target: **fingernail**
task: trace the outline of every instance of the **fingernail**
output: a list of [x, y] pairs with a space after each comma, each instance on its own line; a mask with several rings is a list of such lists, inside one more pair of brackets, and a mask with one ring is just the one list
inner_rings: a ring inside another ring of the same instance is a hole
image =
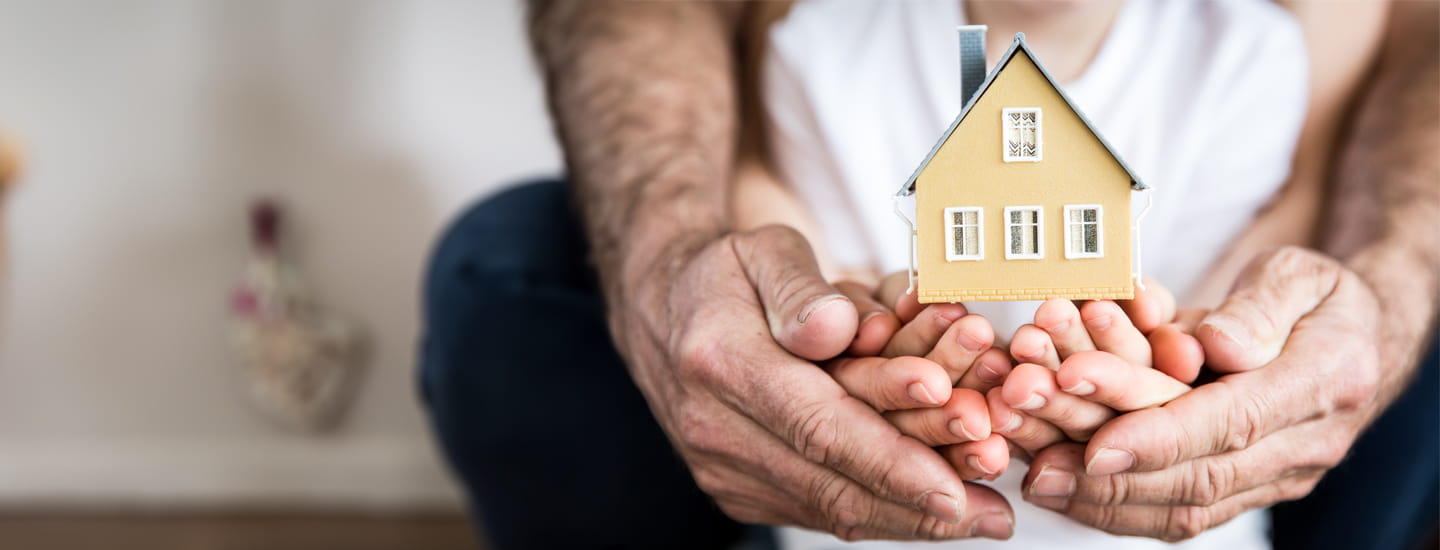
[[1052, 510], [1062, 512], [1067, 508], [1069, 499], [1061, 497], [1043, 497], [1030, 495], [1025, 498], [1026, 501], [1039, 506]]
[[1200, 325], [1208, 327], [1219, 336], [1229, 339], [1238, 347], [1243, 350], [1253, 349], [1254, 345], [1253, 336], [1248, 328], [1237, 319], [1223, 314], [1215, 314], [1205, 319]]
[[1043, 344], [1042, 346], [1022, 351], [1017, 352], [1018, 357], [1029, 359], [1033, 359], [1042, 357], [1044, 350]]
[[987, 364], [982, 363], [979, 367], [977, 375], [981, 380], [988, 383], [997, 384], [1004, 380], [1004, 375], [999, 371]]
[[1071, 324], [1067, 321], [1060, 323], [1046, 328], [1044, 329], [1053, 334], [1062, 334], [1069, 330]]
[[956, 318], [951, 318], [945, 313], [935, 315], [934, 322], [937, 328], [942, 331], [948, 329], [949, 326], [953, 324]]
[[973, 469], [981, 472], [988, 476], [996, 473], [983, 466], [978, 456], [976, 455], [968, 455], [965, 460], [968, 466]]
[[975, 441], [980, 440], [969, 432], [961, 419], [956, 418], [948, 422], [947, 427], [951, 433], [968, 441]]
[[840, 294], [831, 294], [814, 299], [799, 312], [797, 319], [800, 324], [804, 324], [813, 313], [825, 307], [837, 302], [844, 301], [848, 301], [848, 298]]
[[984, 345], [981, 340], [970, 334], [962, 331], [957, 336], [958, 343], [966, 350], [973, 353], [978, 353], [984, 349]]
[[907, 392], [911, 399], [924, 404], [937, 405], [941, 404], [939, 400], [935, 398], [922, 382], [915, 382], [907, 386]]
[[1087, 396], [1093, 394], [1096, 390], [1096, 386], [1087, 380], [1082, 379], [1073, 386], [1069, 388], [1062, 388], [1062, 391], [1072, 395], [1081, 396]]
[[928, 493], [924, 499], [926, 512], [939, 520], [952, 524], [958, 524], [961, 519], [960, 501], [949, 495], [938, 491], [933, 491]]
[[1107, 330], [1111, 325], [1113, 321], [1111, 317], [1107, 315], [1104, 315], [1084, 321], [1086, 326], [1091, 329], [1100, 331]]
[[1031, 395], [1031, 397], [1021, 404], [1014, 406], [1014, 408], [1022, 410], [1033, 410], [1044, 406], [1047, 402], [1046, 398], [1037, 393]]
[[863, 326], [867, 322], [872, 319], [883, 315], [883, 312], [878, 311], [874, 311], [867, 314], [860, 320], [860, 326]]
[[1076, 483], [1074, 475], [1066, 471], [1043, 466], [1028, 490], [1033, 495], [1047, 497], [1068, 497], [1074, 494]]
[[1020, 416], [1016, 414], [1010, 414], [1010, 419], [1002, 426], [993, 427], [992, 431], [1004, 434], [1019, 428], [1022, 423], [1022, 420]]
[[1101, 448], [1086, 466], [1086, 470], [1089, 475], [1095, 476], [1116, 474], [1129, 470], [1134, 464], [1135, 456], [1128, 451], [1108, 448]]
[[976, 521], [972, 529], [971, 536], [977, 536], [999, 540], [1007, 540], [1013, 535], [1013, 525], [1008, 517], [1000, 513], [996, 513], [985, 516]]

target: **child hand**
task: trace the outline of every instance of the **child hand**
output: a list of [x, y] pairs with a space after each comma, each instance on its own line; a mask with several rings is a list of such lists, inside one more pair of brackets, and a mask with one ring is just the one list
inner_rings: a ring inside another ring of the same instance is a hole
[[829, 362], [828, 370], [850, 395], [863, 400], [882, 413], [902, 433], [937, 448], [965, 479], [995, 478], [1008, 464], [1008, 447], [1002, 438], [991, 434], [991, 423], [983, 391], [999, 384], [1012, 367], [1005, 350], [994, 347], [994, 332], [986, 318], [968, 313], [962, 304], [933, 304], [922, 308], [912, 295], [901, 295], [894, 308], [886, 307], [863, 285], [844, 282], [835, 285], [854, 302], [862, 317], [849, 356]]
[[1041, 449], [1063, 440], [1086, 442], [1100, 426], [1120, 412], [1163, 404], [1189, 390], [1204, 360], [1198, 341], [1172, 322], [1176, 315], [1170, 292], [1151, 281], [1145, 290], [1137, 289], [1135, 300], [1120, 302], [1090, 301], [1078, 308], [1068, 300], [1048, 300], [1036, 312], [1034, 324], [1020, 327], [1011, 343], [1011, 352], [1019, 362], [1001, 388], [990, 390], [987, 398], [995, 430], [1032, 456]]

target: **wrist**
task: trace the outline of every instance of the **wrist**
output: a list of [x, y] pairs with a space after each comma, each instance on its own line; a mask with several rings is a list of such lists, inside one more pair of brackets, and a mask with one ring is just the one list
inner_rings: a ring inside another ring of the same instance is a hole
[[1350, 257], [1345, 263], [1374, 294], [1379, 311], [1375, 343], [1382, 373], [1377, 397], [1379, 413], [1409, 385], [1424, 347], [1434, 335], [1437, 295], [1437, 266], [1433, 264], [1434, 251], [1417, 250], [1408, 243], [1382, 239]]

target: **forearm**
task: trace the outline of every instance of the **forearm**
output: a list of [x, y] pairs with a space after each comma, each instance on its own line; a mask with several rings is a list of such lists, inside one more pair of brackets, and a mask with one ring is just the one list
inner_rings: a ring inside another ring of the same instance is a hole
[[1399, 2], [1393, 8], [1380, 63], [1372, 79], [1373, 86], [1362, 98], [1351, 127], [1351, 137], [1344, 145], [1328, 210], [1323, 242], [1325, 251], [1341, 259], [1369, 284], [1378, 298], [1382, 313], [1378, 333], [1381, 364], [1391, 373], [1381, 383], [1380, 402], [1387, 405], [1409, 381], [1422, 346], [1432, 339], [1440, 279], [1440, 236], [1435, 227], [1440, 215], [1440, 160], [1434, 153], [1440, 149], [1440, 71], [1440, 58], [1435, 47], [1437, 36], [1436, 5], [1428, 2]]
[[733, 40], [738, 3], [535, 0], [530, 7], [531, 36], [545, 78], [551, 110], [564, 151], [569, 174], [607, 299], [611, 305], [656, 301], [652, 280], [661, 280], [686, 257], [729, 229], [727, 188], [733, 164], [737, 119]]

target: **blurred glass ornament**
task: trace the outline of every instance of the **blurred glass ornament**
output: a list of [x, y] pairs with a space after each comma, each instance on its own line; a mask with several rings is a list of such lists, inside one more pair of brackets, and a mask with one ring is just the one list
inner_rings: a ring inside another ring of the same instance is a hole
[[281, 259], [279, 247], [281, 216], [279, 207], [272, 201], [262, 200], [252, 205], [250, 215], [252, 250], [242, 280], [231, 295], [231, 345], [248, 387], [250, 402], [265, 416], [289, 428], [311, 432], [324, 431], [336, 425], [352, 399], [361, 372], [362, 348], [359, 326], [351, 320], [312, 304], [296, 270]]

